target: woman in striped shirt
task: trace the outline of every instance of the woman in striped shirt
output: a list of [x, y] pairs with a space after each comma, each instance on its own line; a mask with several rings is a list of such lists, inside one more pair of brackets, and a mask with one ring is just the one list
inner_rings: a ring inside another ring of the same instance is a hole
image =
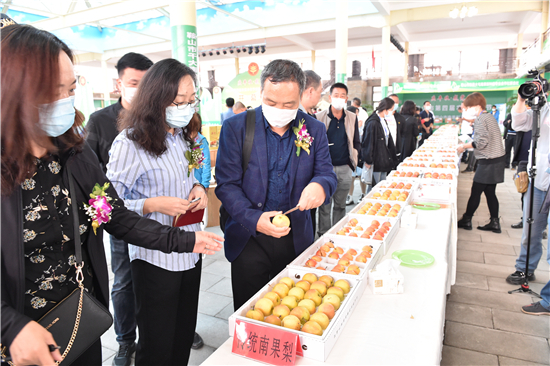
[[491, 113], [481, 113], [486, 107], [486, 98], [480, 93], [476, 92], [469, 95], [464, 101], [464, 119], [474, 119], [474, 137], [472, 142], [459, 145], [458, 154], [469, 148], [473, 148], [478, 164], [474, 177], [471, 192], [466, 211], [463, 216], [458, 222], [458, 227], [468, 230], [472, 230], [471, 220], [480, 203], [481, 194], [485, 193], [491, 217], [490, 222], [484, 226], [478, 226], [478, 230], [491, 231], [497, 233], [501, 233], [499, 218], [499, 203], [496, 194], [496, 184], [504, 182], [505, 158], [505, 151], [498, 122]]
[[[132, 103], [132, 108], [123, 115], [120, 122], [122, 131], [114, 141], [111, 148], [107, 174], [119, 194], [129, 209], [170, 226], [175, 215], [206, 208], [207, 204], [206, 190], [189, 170], [186, 154], [193, 142], [187, 127], [199, 101], [195, 94], [196, 74], [191, 68], [173, 59], [165, 59], [151, 67], [142, 80]], [[195, 333], [202, 260], [199, 254], [189, 253], [182, 254], [174, 253], [168, 254], [139, 247], [130, 243], [129, 247], [134, 291], [136, 298], [136, 317], [139, 330], [139, 339], [136, 352], [136, 365], [187, 365]], [[181, 227], [185, 231], [200, 232], [199, 223]], [[198, 202], [190, 203], [198, 198]]]

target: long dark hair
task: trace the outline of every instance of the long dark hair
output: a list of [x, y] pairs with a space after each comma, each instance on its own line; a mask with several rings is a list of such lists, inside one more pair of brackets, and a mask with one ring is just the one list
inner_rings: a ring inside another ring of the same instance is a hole
[[382, 99], [376, 109], [376, 112], [383, 112], [381, 111], [392, 109], [395, 103], [396, 102], [392, 99], [388, 97], [387, 97], [383, 99]]
[[79, 132], [85, 117], [77, 110], [74, 126], [64, 134], [54, 139], [48, 137], [39, 124], [39, 104], [46, 104], [55, 100], [60, 78], [59, 59], [61, 52], [65, 52], [73, 63], [74, 57], [68, 46], [51, 33], [26, 25], [10, 25], [1, 30], [1, 86], [2, 90], [1, 107], [1, 168], [2, 174], [1, 183], [3, 195], [11, 193], [16, 185], [21, 183], [35, 170], [34, 159], [31, 154], [32, 143], [38, 144], [53, 153], [66, 151], [73, 148], [80, 151], [85, 141]]
[[[177, 95], [180, 82], [182, 78], [188, 75], [192, 78], [196, 86], [196, 75], [194, 71], [184, 64], [174, 59], [165, 59], [154, 64], [147, 72], [141, 81], [138, 89], [132, 101], [131, 109], [121, 114], [119, 125], [120, 130], [127, 129], [128, 138], [136, 142], [146, 151], [152, 155], [159, 157], [167, 150], [166, 143], [166, 108], [171, 105]], [[192, 142], [189, 129], [184, 129], [184, 137], [186, 141]]]
[[416, 106], [414, 102], [410, 100], [406, 100], [408, 101], [405, 101], [401, 109], [401, 114], [404, 115], [409, 115], [414, 116], [416, 113]]

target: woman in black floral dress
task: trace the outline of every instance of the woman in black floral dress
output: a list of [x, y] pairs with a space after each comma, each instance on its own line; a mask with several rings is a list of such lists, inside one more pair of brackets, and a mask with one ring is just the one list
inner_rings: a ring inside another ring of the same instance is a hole
[[[186, 232], [160, 224], [127, 210], [112, 186], [105, 189], [113, 207], [110, 221], [101, 225], [95, 232], [84, 208], [96, 184], [103, 186], [108, 181], [99, 165], [97, 158], [80, 135], [83, 117], [74, 107], [75, 80], [70, 49], [52, 34], [25, 25], [10, 25], [3, 28], [1, 34], [1, 83], [3, 92], [1, 102], [2, 189], [1, 206], [1, 333], [2, 353], [8, 350], [14, 365], [52, 365], [62, 359], [59, 351], [50, 352], [48, 345], [56, 345], [52, 335], [36, 321], [78, 287], [75, 278], [74, 222], [78, 223], [82, 246], [85, 289], [107, 307], [109, 302], [107, 264], [103, 244], [103, 227], [115, 237], [130, 242], [139, 242], [148, 248], [166, 252], [190, 252], [210, 254], [220, 250], [222, 238], [211, 233], [201, 232]], [[101, 365], [101, 345], [99, 340], [74, 361], [75, 365]], [[69, 192], [69, 169], [75, 184], [75, 192]], [[78, 215], [77, 221], [72, 214], [72, 205], [77, 205]]]

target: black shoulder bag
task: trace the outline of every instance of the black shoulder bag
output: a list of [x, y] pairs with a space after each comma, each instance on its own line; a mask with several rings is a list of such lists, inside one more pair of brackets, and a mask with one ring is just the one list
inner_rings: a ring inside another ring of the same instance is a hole
[[[243, 179], [249, 163], [251, 156], [255, 130], [255, 109], [247, 110], [246, 123], [246, 127], [245, 138], [243, 146], [243, 154], [242, 167], [243, 173], [242, 177]], [[225, 226], [227, 221], [230, 216], [226, 209], [221, 204], [220, 209], [220, 226], [221, 230], [225, 233]]]
[[38, 322], [42, 326], [52, 334], [54, 339], [59, 347], [63, 358], [62, 365], [69, 365], [73, 362], [92, 345], [109, 329], [113, 322], [112, 315], [99, 301], [84, 289], [83, 280], [84, 276], [83, 269], [82, 252], [79, 227], [78, 211], [73, 177], [70, 170], [66, 167], [68, 175], [74, 226], [74, 239], [76, 262], [76, 279], [79, 287], [42, 317]]

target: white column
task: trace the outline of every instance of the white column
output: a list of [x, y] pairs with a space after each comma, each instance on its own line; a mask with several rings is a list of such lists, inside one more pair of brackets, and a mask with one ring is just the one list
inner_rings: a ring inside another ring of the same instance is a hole
[[404, 57], [404, 70], [403, 81], [404, 83], [408, 81], [408, 76], [409, 56], [409, 43], [407, 40], [405, 43], [405, 48], [404, 46], [405, 52], [403, 53]]
[[382, 66], [382, 76], [381, 80], [382, 94], [382, 98], [388, 97], [389, 75], [389, 66], [390, 40], [391, 31], [390, 20], [389, 15], [386, 19], [386, 25], [382, 29], [382, 58], [381, 62]]
[[311, 53], [311, 65], [312, 63], [311, 70], [313, 71], [315, 70], [315, 66], [316, 58], [315, 50], [312, 50]]
[[523, 44], [523, 33], [519, 33], [517, 37], [517, 41], [516, 58], [516, 70], [520, 71], [519, 70], [521, 64], [521, 60]]
[[347, 69], [348, 35], [348, 0], [340, 0], [336, 2], [336, 35], [335, 33], [336, 41], [336, 82], [346, 83], [347, 77]]
[[101, 65], [104, 77], [104, 85], [103, 90], [104, 98], [103, 96], [104, 102], [104, 107], [106, 107], [110, 105], [110, 94], [112, 87], [112, 83], [113, 85], [112, 79], [109, 74], [109, 71], [107, 65], [107, 61], [105, 60], [101, 60]]

